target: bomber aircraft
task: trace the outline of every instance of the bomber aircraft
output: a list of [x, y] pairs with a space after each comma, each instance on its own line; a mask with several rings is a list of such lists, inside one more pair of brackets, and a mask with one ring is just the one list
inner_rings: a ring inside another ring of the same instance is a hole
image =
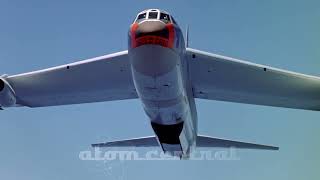
[[149, 9], [138, 13], [128, 32], [128, 50], [42, 70], [15, 75], [1, 75], [0, 80], [0, 109], [12, 107], [40, 107], [109, 101], [131, 99], [139, 99], [142, 103], [145, 112], [149, 119], [155, 135], [153, 136], [121, 140], [92, 144], [93, 147], [147, 147], [160, 146], [164, 152], [181, 157], [189, 157], [191, 152], [197, 147], [215, 147], [226, 148], [230, 147], [252, 149], [278, 150], [278, 147], [198, 135], [198, 123], [195, 99], [204, 99], [260, 105], [312, 110], [320, 111], [320, 78], [270, 67], [211, 53], [189, 48], [188, 43], [188, 32], [185, 39], [179, 26], [173, 17], [167, 12], [157, 9]]

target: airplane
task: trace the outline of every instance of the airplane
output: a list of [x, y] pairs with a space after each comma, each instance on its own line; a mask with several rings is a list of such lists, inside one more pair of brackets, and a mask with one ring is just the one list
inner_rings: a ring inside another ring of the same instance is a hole
[[92, 147], [159, 147], [165, 152], [176, 156], [188, 158], [193, 150], [197, 147], [208, 147], [227, 148], [231, 147], [247, 149], [279, 150], [279, 147], [198, 135], [198, 123], [195, 99], [201, 99], [290, 108], [320, 111], [320, 77], [288, 71], [194, 49], [189, 47], [189, 36], [187, 31], [185, 39], [182, 31], [172, 15], [165, 11], [158, 9], [148, 9], [138, 13], [128, 32], [128, 50], [68, 64], [41, 70], [14, 75], [4, 75], [0, 77], [0, 108], [21, 107], [41, 107], [76, 104], [133, 99], [138, 99], [142, 102], [143, 108], [150, 121], [155, 136], [144, 137], [92, 144]]

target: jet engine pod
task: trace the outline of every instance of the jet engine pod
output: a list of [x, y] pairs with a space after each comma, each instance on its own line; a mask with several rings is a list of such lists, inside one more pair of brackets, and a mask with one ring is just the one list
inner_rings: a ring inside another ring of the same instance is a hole
[[15, 105], [16, 103], [16, 99], [15, 94], [12, 88], [9, 84], [5, 79], [0, 78], [0, 107], [11, 107]]

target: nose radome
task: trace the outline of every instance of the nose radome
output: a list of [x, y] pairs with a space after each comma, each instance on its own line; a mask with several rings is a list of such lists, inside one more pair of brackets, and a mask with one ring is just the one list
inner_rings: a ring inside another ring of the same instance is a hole
[[140, 23], [136, 31], [136, 38], [142, 37], [145, 36], [156, 36], [165, 38], [169, 38], [169, 32], [167, 28], [166, 29], [166, 24], [163, 23], [159, 21], [146, 21], [141, 23]]
[[159, 45], [166, 48], [173, 48], [174, 46], [175, 34], [175, 29], [174, 25], [170, 23], [166, 24], [160, 21], [146, 21], [139, 23], [134, 23], [131, 27], [130, 31], [131, 35], [131, 48], [134, 48], [145, 45]]

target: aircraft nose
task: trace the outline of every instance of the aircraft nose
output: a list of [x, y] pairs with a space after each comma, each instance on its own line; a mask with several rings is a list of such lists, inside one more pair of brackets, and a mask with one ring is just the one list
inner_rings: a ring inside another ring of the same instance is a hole
[[169, 30], [167, 29], [165, 24], [159, 21], [147, 21], [140, 24], [139, 25], [136, 31], [136, 38], [142, 37], [145, 36], [156, 36], [168, 39], [169, 37]]
[[148, 44], [159, 45], [164, 47], [173, 48], [174, 37], [175, 35], [174, 28], [173, 24], [166, 24], [160, 21], [145, 21], [141, 23], [140, 24], [136, 23], [131, 26], [131, 46], [132, 48], [136, 48], [136, 47]]

